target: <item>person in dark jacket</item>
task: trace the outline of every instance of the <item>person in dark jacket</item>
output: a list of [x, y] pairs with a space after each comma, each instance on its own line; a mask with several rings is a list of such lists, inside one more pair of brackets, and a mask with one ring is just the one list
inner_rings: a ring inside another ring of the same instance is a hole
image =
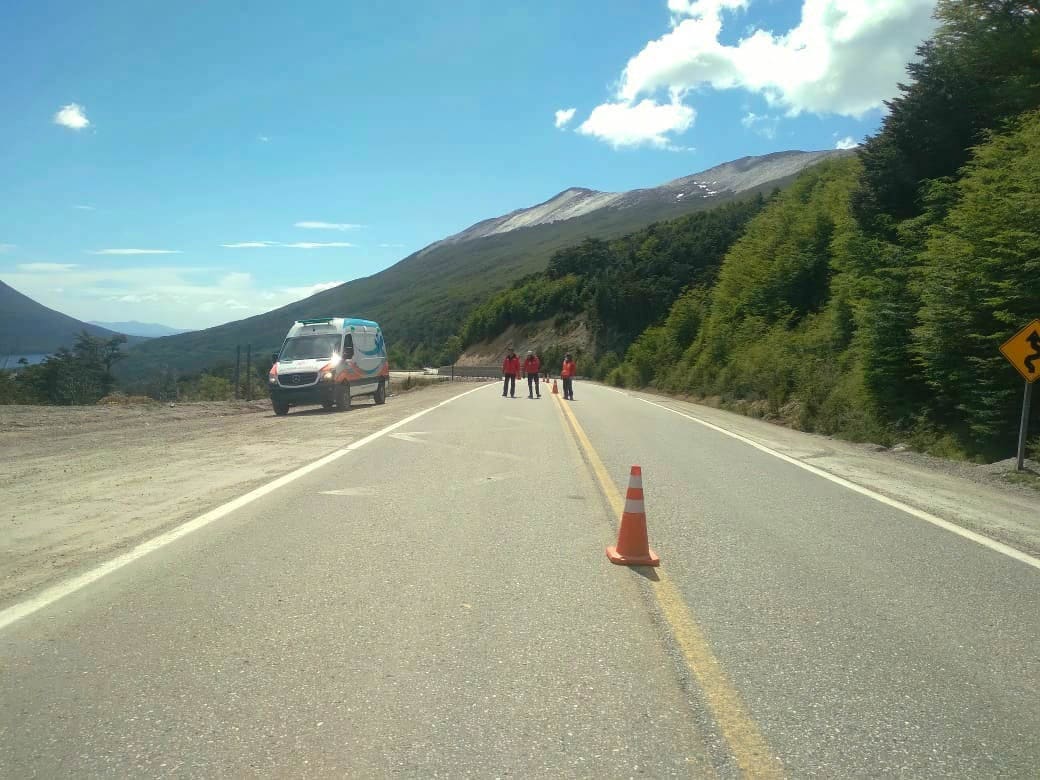
[[513, 398], [515, 398], [515, 390], [516, 380], [521, 368], [519, 358], [515, 353], [512, 347], [509, 347], [503, 365], [503, 374], [504, 378], [503, 391], [502, 396], [506, 397], [507, 393]]
[[576, 373], [576, 364], [570, 353], [566, 353], [561, 370], [561, 376], [563, 384], [563, 396], [565, 400], [574, 400], [573, 389], [573, 379]]
[[523, 365], [523, 369], [527, 379], [528, 385], [529, 398], [540, 397], [539, 375], [541, 366], [539, 358], [535, 355], [534, 351], [529, 350]]

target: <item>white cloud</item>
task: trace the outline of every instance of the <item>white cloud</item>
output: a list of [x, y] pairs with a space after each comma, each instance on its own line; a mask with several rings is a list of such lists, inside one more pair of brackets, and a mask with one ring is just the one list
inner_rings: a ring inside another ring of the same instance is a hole
[[905, 63], [914, 57], [915, 47], [932, 33], [937, 25], [932, 16], [936, 0], [803, 0], [800, 24], [782, 35], [754, 28], [734, 46], [720, 43], [723, 13], [747, 6], [746, 0], [670, 0], [669, 9], [685, 18], [673, 18], [673, 30], [647, 45], [629, 61], [621, 76], [618, 97], [627, 102], [665, 90], [680, 94], [707, 86], [716, 89], [742, 89], [764, 96], [768, 103], [792, 115], [808, 112], [859, 117], [882, 106], [884, 100], [896, 95], [898, 82], [905, 79]]
[[380, 243], [378, 246], [381, 248], [404, 248], [405, 245], [401, 243]]
[[84, 107], [74, 102], [64, 106], [54, 115], [53, 119], [54, 123], [58, 124], [71, 129], [78, 130], [82, 129], [90, 125], [90, 121], [86, 118]]
[[4, 253], [16, 248], [16, 245], [12, 244], [0, 244], [0, 253]]
[[668, 135], [683, 133], [691, 127], [696, 117], [694, 109], [684, 104], [674, 95], [671, 103], [662, 104], [650, 99], [645, 99], [637, 103], [626, 101], [607, 103], [597, 106], [590, 115], [578, 128], [579, 133], [600, 139], [617, 148], [631, 146], [649, 145], [661, 148], [675, 149]]
[[19, 264], [16, 266], [18, 270], [31, 273], [42, 273], [67, 271], [80, 266], [76, 264], [42, 262], [29, 263]]
[[88, 205], [74, 205], [73, 208], [78, 210], [82, 210], [91, 211], [96, 210], [95, 207]]
[[761, 115], [748, 111], [741, 120], [742, 126], [768, 139], [774, 139], [780, 119], [780, 117], [768, 115]]
[[291, 243], [268, 241], [247, 241], [241, 242], [221, 244], [222, 247], [235, 249], [246, 248], [266, 248], [275, 247], [305, 249], [330, 248], [343, 247], [355, 247], [355, 244], [347, 242], [291, 242]]
[[698, 16], [710, 13], [716, 13], [721, 10], [734, 10], [746, 8], [751, 0], [668, 0], [668, 10], [677, 16]]
[[350, 223], [332, 223], [320, 221], [301, 221], [295, 223], [293, 227], [308, 229], [318, 229], [342, 231], [354, 230], [363, 227], [362, 225]]
[[143, 266], [104, 268], [80, 266], [45, 272], [16, 269], [3, 274], [4, 281], [19, 291], [43, 304], [83, 320], [118, 321], [133, 319], [164, 322], [183, 327], [202, 328], [271, 310], [319, 291], [340, 285], [338, 281], [307, 284], [304, 278], [299, 286], [285, 287], [262, 284], [249, 273], [228, 273], [215, 268], [197, 267]]
[[181, 250], [151, 249], [129, 248], [110, 248], [112, 249], [93, 250], [86, 253], [96, 255], [153, 255], [176, 254], [182, 254]]
[[576, 112], [576, 108], [569, 108], [555, 111], [555, 127], [562, 129], [572, 120]]
[[331, 281], [318, 283], [308, 286], [284, 288], [283, 292], [287, 295], [292, 296], [293, 301], [308, 297], [317, 293], [337, 287], [345, 283], [342, 281]]
[[266, 143], [270, 141], [270, 138], [266, 136], [262, 135], [261, 135], [257, 137], [261, 142]]
[[296, 242], [292, 243], [287, 243], [279, 244], [279, 246], [290, 248], [311, 249], [345, 247], [354, 247], [354, 244], [347, 242]]
[[845, 150], [857, 148], [859, 144], [852, 136], [847, 136], [841, 139], [837, 142], [835, 147], [836, 149]]
[[281, 246], [285, 249], [294, 250], [320, 250], [342, 246], [357, 246], [357, 244], [346, 241], [293, 241], [289, 243], [282, 241], [239, 241], [235, 243], [222, 243], [225, 249], [234, 250], [260, 250], [267, 249], [271, 246]]

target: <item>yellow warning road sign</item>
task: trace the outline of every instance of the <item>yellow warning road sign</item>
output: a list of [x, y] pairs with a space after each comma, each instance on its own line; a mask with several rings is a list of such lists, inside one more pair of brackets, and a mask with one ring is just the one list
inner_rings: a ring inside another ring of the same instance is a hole
[[1000, 347], [1000, 351], [1011, 364], [1020, 372], [1027, 382], [1031, 383], [1040, 378], [1040, 319], [1036, 319], [1013, 336]]

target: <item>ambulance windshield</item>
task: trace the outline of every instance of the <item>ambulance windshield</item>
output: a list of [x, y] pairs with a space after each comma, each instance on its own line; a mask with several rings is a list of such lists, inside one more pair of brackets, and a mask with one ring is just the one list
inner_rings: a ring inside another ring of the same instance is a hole
[[296, 337], [287, 339], [278, 358], [283, 361], [315, 359], [326, 359], [331, 357], [333, 353], [339, 351], [340, 336], [332, 334], [328, 335], [312, 335]]

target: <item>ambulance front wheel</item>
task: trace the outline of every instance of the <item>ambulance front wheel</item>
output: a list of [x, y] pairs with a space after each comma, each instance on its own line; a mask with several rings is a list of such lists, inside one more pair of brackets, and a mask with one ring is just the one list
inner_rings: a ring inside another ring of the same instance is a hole
[[345, 383], [338, 385], [335, 394], [335, 401], [337, 409], [341, 411], [349, 410], [351, 406], [351, 398], [349, 385]]
[[272, 404], [275, 415], [280, 416], [284, 416], [288, 414], [289, 410], [289, 402], [272, 399]]
[[374, 395], [375, 404], [380, 405], [384, 404], [386, 400], [386, 391], [385, 382], [381, 380]]

